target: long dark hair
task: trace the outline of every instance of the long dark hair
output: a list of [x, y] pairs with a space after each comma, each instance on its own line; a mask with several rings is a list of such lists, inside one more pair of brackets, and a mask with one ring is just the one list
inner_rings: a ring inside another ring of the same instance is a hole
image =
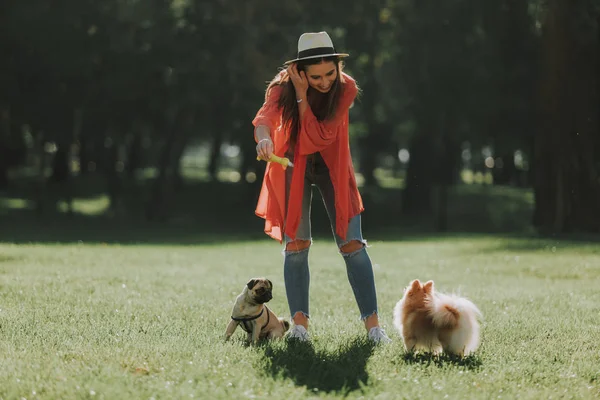
[[[322, 62], [333, 62], [336, 68], [337, 76], [330, 90], [326, 93], [322, 93], [309, 86], [307, 93], [307, 98], [312, 111], [319, 121], [324, 121], [330, 119], [334, 116], [341, 97], [343, 80], [341, 73], [343, 68], [343, 65], [339, 57], [333, 56], [298, 61], [298, 71], [306, 71], [307, 66], [318, 64]], [[299, 126], [299, 111], [295, 89], [286, 70], [279, 74], [270, 82], [267, 90], [274, 86], [278, 85], [282, 86], [282, 90], [278, 105], [282, 112], [282, 121], [283, 125], [290, 134], [290, 145], [291, 149], [295, 145]]]

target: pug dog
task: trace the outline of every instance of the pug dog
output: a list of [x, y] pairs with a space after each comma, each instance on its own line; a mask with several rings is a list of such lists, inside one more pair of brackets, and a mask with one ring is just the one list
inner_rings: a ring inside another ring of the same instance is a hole
[[247, 333], [248, 339], [250, 343], [255, 344], [262, 339], [266, 339], [281, 338], [290, 327], [290, 323], [282, 318], [278, 318], [265, 304], [272, 299], [272, 291], [273, 285], [271, 281], [265, 278], [254, 278], [249, 280], [243, 290], [237, 297], [232, 311], [231, 320], [226, 329], [225, 338], [226, 342], [233, 334], [239, 324]]

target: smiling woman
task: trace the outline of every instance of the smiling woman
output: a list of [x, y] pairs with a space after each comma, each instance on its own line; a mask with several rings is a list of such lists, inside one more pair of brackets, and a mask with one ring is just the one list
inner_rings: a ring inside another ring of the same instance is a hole
[[287, 67], [275, 76], [268, 86], [264, 103], [254, 119], [256, 147], [259, 158], [270, 160], [272, 155], [289, 158], [294, 166], [285, 170], [272, 163], [268, 164], [255, 214], [265, 219], [265, 233], [281, 242], [285, 240], [284, 276], [289, 308], [295, 325], [287, 337], [308, 341], [309, 295], [309, 279], [308, 253], [312, 241], [310, 215], [313, 187], [317, 188], [324, 201], [337, 245], [346, 263], [347, 275], [369, 338], [375, 342], [391, 341], [379, 325], [376, 292], [371, 260], [366, 250], [366, 241], [362, 238], [361, 215], [364, 206], [357, 187], [349, 146], [349, 109], [358, 94], [358, 87], [354, 79], [342, 71], [342, 58], [349, 55], [336, 52], [330, 38], [326, 32], [302, 34], [298, 42], [298, 57], [285, 63]]
[[337, 83], [337, 66], [331, 61], [321, 60], [319, 64], [311, 65], [307, 65], [307, 67], [300, 69], [306, 72], [308, 79], [309, 86], [323, 93], [328, 93], [336, 81]]

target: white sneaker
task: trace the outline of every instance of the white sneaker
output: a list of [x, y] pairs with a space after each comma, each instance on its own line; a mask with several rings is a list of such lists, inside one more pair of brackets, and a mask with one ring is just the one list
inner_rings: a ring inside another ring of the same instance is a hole
[[287, 339], [295, 339], [299, 341], [310, 341], [309, 335], [307, 330], [301, 325], [294, 325], [290, 330], [287, 335]]
[[386, 335], [385, 331], [380, 327], [374, 327], [369, 330], [368, 337], [372, 341], [377, 344], [382, 343], [390, 343], [392, 342], [390, 338]]

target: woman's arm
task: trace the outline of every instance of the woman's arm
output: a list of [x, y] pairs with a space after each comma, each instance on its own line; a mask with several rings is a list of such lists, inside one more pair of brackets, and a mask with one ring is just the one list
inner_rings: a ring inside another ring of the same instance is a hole
[[271, 136], [270, 129], [267, 125], [258, 125], [255, 129], [255, 140], [257, 143], [265, 139], [267, 139], [272, 140]]
[[269, 127], [265, 125], [258, 125], [255, 130], [255, 139], [257, 142], [256, 150], [257, 152], [257, 156], [265, 160], [269, 160], [274, 150], [274, 146], [272, 141]]
[[278, 103], [282, 88], [278, 85], [268, 89], [265, 95], [265, 101], [253, 120], [254, 130], [254, 138], [257, 143], [257, 155], [264, 159], [269, 159], [274, 150], [272, 136], [282, 112], [279, 110]]
[[293, 85], [296, 95], [296, 100], [298, 103], [299, 113], [299, 117], [301, 121], [307, 110], [309, 108], [307, 100], [307, 91], [309, 86], [305, 71], [298, 71], [297, 63], [292, 63], [287, 69], [288, 74]]
[[255, 138], [257, 142], [261, 139], [257, 136], [260, 134], [262, 139], [270, 136], [275, 130], [281, 115], [281, 111], [279, 108], [278, 103], [282, 90], [281, 86], [277, 85], [267, 89], [265, 96], [265, 100], [252, 122], [255, 128], [254, 132]]

